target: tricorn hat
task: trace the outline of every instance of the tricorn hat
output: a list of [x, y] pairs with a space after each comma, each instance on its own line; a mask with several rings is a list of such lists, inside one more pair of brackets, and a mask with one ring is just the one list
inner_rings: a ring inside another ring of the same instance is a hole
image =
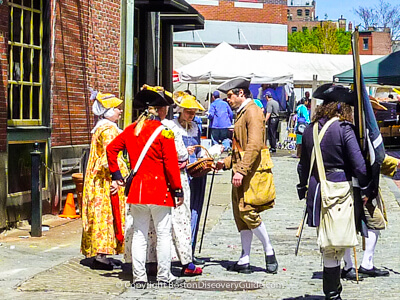
[[133, 107], [137, 109], [141, 109], [146, 108], [150, 106], [171, 106], [174, 102], [172, 98], [172, 93], [169, 92], [163, 89], [165, 88], [159, 86], [153, 87], [144, 84], [140, 92], [137, 93], [134, 99]]
[[339, 85], [335, 85], [331, 83], [327, 83], [320, 86], [313, 92], [313, 97], [325, 101], [322, 103], [326, 104], [332, 102], [343, 102], [350, 105], [354, 105], [356, 98], [356, 94], [349, 88]]
[[226, 81], [217, 87], [217, 91], [218, 90], [224, 93], [227, 93], [231, 90], [237, 88], [248, 89], [250, 85], [250, 80], [246, 78], [242, 77], [239, 77]]
[[204, 111], [205, 110], [203, 106], [197, 101], [195, 97], [186, 93], [182, 92], [178, 91], [180, 92], [175, 92], [173, 98], [174, 101], [177, 105], [178, 106], [182, 108], [192, 109], [196, 109]]

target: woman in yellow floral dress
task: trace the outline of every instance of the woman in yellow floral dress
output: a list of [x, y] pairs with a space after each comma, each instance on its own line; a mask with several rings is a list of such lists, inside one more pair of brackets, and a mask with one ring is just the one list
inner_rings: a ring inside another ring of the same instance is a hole
[[[98, 116], [99, 120], [93, 130], [90, 152], [85, 178], [82, 205], [82, 221], [83, 225], [81, 247], [82, 254], [89, 258], [95, 256], [95, 258], [91, 267], [95, 269], [111, 270], [113, 267], [105, 255], [110, 255], [123, 253], [123, 235], [125, 219], [125, 200], [123, 187], [113, 186], [110, 172], [108, 166], [106, 151], [107, 145], [121, 132], [116, 123], [121, 116], [122, 110], [118, 108], [123, 101], [110, 94], [104, 94], [93, 91], [91, 97], [94, 101], [92, 109], [94, 114]], [[115, 229], [116, 223], [114, 219], [111, 198], [112, 194], [118, 194], [119, 198], [120, 230], [120, 237]], [[118, 161], [122, 175], [126, 176], [128, 172], [126, 165], [121, 156]]]

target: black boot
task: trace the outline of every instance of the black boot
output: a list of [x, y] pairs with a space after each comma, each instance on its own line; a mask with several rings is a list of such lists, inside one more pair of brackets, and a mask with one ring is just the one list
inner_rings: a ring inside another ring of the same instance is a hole
[[269, 256], [265, 255], [266, 267], [266, 273], [276, 274], [278, 269], [278, 263], [275, 256], [275, 251], [274, 254]]
[[325, 299], [328, 300], [341, 300], [340, 294], [342, 290], [342, 286], [340, 282], [340, 277], [341, 275], [340, 270], [340, 266], [339, 266], [332, 268], [324, 267], [323, 272], [323, 290], [325, 295]]

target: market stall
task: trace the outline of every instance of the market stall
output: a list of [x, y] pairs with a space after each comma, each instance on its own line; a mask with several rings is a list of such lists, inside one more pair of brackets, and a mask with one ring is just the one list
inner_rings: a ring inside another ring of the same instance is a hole
[[[395, 87], [400, 87], [400, 52], [395, 52], [364, 64], [361, 66], [364, 78], [365, 84], [370, 87], [370, 94], [373, 94], [379, 102], [381, 104], [386, 107], [387, 110], [377, 112], [376, 117], [380, 128], [381, 134], [384, 139], [385, 146], [400, 146], [400, 124], [399, 120], [400, 112], [400, 102], [398, 99], [399, 94], [397, 93]], [[339, 83], [349, 84], [353, 83], [353, 69], [349, 69], [349, 70], [333, 76], [333, 81]], [[376, 87], [385, 87], [387, 92], [382, 95], [375, 95]], [[394, 98], [388, 98], [390, 94]]]

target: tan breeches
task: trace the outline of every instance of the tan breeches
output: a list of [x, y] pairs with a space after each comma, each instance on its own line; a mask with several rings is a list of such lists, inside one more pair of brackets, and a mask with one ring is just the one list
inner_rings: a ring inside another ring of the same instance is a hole
[[264, 208], [255, 207], [249, 204], [244, 203], [243, 196], [243, 190], [241, 187], [237, 188], [233, 187], [232, 190], [232, 204], [234, 217], [237, 228], [239, 232], [243, 230], [249, 230], [257, 228], [262, 222], [259, 212], [263, 211]]

